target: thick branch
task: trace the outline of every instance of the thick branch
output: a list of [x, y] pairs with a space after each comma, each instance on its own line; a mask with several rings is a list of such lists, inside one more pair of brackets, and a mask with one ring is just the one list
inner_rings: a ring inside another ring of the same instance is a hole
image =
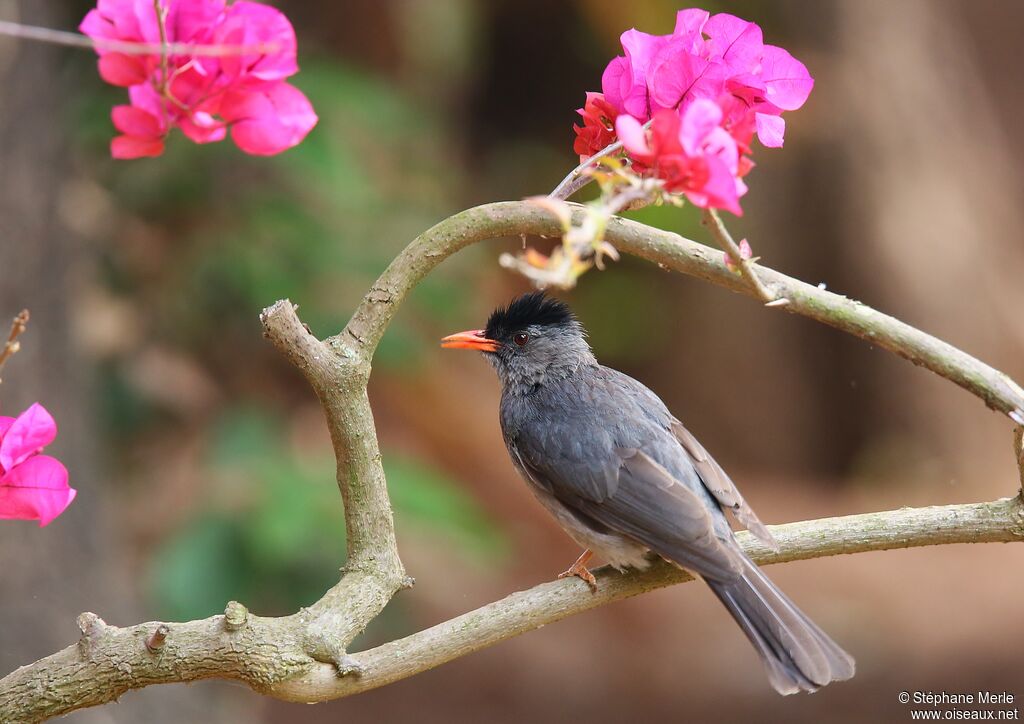
[[348, 547], [348, 558], [341, 581], [298, 617], [296, 625], [300, 627], [304, 651], [319, 661], [331, 662], [343, 673], [353, 668], [345, 648], [385, 606], [397, 590], [406, 585], [406, 576], [399, 557], [390, 506], [374, 422], [365, 387], [369, 376], [369, 353], [356, 346], [339, 351], [318, 340], [299, 319], [291, 302], [283, 300], [265, 310], [261, 316], [266, 336], [304, 374], [321, 402], [337, 460], [337, 480], [344, 504]]
[[[790, 302], [780, 309], [803, 315], [859, 337], [939, 374], [981, 398], [989, 407], [1007, 414], [1020, 424], [1024, 424], [1024, 390], [1004, 374], [951, 345], [857, 301], [821, 289], [761, 265], [750, 265], [773, 298], [786, 298]], [[401, 301], [424, 276], [448, 256], [469, 245], [487, 239], [525, 234], [561, 236], [559, 222], [547, 211], [529, 202], [502, 202], [480, 206], [449, 217], [415, 239], [387, 268], [349, 322], [346, 333], [358, 336], [371, 350], [375, 348]], [[727, 269], [719, 251], [672, 233], [616, 217], [607, 226], [605, 238], [620, 250], [758, 299], [758, 294], [743, 280]]]
[[[32, 722], [114, 700], [126, 690], [156, 684], [217, 677], [242, 680], [257, 690], [288, 701], [317, 702], [351, 695], [405, 678], [571, 615], [661, 587], [692, 580], [686, 573], [659, 561], [648, 570], [621, 575], [605, 567], [596, 572], [599, 587], [595, 594], [577, 579], [556, 580], [510, 596], [400, 640], [353, 655], [361, 670], [360, 676], [339, 677], [334, 666], [314, 663], [302, 654], [302, 642], [296, 638], [298, 614], [278, 620], [252, 616], [232, 603], [225, 615], [187, 623], [149, 622], [126, 628], [108, 626], [90, 613], [79, 618], [83, 634], [78, 644], [17, 670], [0, 681], [0, 722]], [[781, 549], [775, 554], [747, 533], [738, 534], [742, 547], [761, 565], [850, 553], [953, 543], [1007, 542], [1024, 540], [1024, 511], [1019, 497], [984, 503], [905, 509], [770, 526]], [[161, 646], [155, 653], [145, 644], [162, 625], [167, 629]]]
[[[595, 594], [579, 579], [556, 580], [507, 597], [413, 635], [355, 655], [365, 669], [362, 677], [337, 679], [328, 667], [313, 668], [310, 672], [283, 682], [267, 693], [290, 701], [320, 701], [351, 695], [403, 679], [577, 613], [666, 586], [693, 580], [690, 575], [661, 560], [646, 571], [622, 575], [607, 566], [594, 572], [599, 585]], [[759, 564], [764, 565], [844, 554], [955, 543], [1011, 542], [1024, 540], [1024, 509], [1019, 496], [985, 503], [913, 508], [769, 526], [780, 547], [775, 553], [744, 530], [737, 535], [743, 548]]]

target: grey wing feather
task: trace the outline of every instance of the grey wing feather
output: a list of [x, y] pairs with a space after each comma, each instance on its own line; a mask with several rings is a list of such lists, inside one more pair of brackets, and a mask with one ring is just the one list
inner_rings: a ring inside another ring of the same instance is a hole
[[718, 532], [708, 503], [688, 487], [678, 481], [663, 467], [641, 450], [618, 448], [616, 452], [622, 461], [617, 494], [598, 506], [584, 500], [576, 503], [584, 512], [603, 523], [639, 541], [660, 555], [700, 575], [719, 580], [732, 580], [742, 573], [742, 557], [730, 539], [723, 539]]
[[598, 525], [636, 540], [660, 555], [702, 576], [724, 581], [736, 580], [742, 571], [742, 558], [731, 540], [721, 538], [715, 529], [709, 502], [676, 480], [660, 465], [643, 452], [632, 448], [615, 448], [612, 453], [616, 462], [617, 478], [613, 493], [606, 489], [596, 496], [590, 493], [591, 475], [577, 476], [579, 466], [567, 466], [564, 460], [553, 468], [544, 462], [527, 460], [521, 453], [516, 454], [531, 480], [545, 489], [583, 521]]
[[672, 419], [671, 430], [691, 459], [696, 470], [705, 486], [720, 504], [731, 511], [737, 520], [758, 539], [777, 552], [780, 547], [770, 532], [759, 519], [741, 495], [733, 482], [721, 467], [692, 434], [678, 421], [678, 420]]

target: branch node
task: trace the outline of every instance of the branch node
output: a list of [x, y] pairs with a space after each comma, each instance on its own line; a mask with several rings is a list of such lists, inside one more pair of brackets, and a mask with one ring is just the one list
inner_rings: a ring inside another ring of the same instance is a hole
[[366, 667], [351, 656], [347, 654], [343, 654], [335, 658], [334, 662], [337, 670], [338, 677], [353, 676], [362, 676], [366, 671]]
[[91, 638], [101, 633], [107, 624], [97, 614], [90, 612], [83, 612], [77, 618], [77, 624], [84, 638]]
[[416, 582], [415, 578], [411, 576], [405, 576], [401, 583], [401, 589], [409, 589], [413, 588]]
[[248, 609], [242, 604], [236, 601], [229, 601], [225, 608], [224, 615], [224, 625], [227, 630], [232, 631], [236, 631], [242, 628], [246, 625], [248, 617]]
[[157, 653], [164, 645], [170, 630], [169, 626], [165, 624], [160, 624], [146, 640], [145, 645], [148, 651], [152, 653]]
[[790, 302], [783, 298], [779, 298], [778, 294], [768, 289], [758, 275], [754, 268], [754, 260], [745, 256], [714, 209], [708, 207], [703, 213], [702, 224], [711, 231], [716, 241], [729, 259], [738, 266], [740, 274], [757, 297], [768, 306], [784, 306]]
[[78, 644], [80, 653], [86, 659], [90, 658], [93, 650], [103, 632], [107, 627], [106, 623], [97, 615], [91, 612], [83, 612], [77, 618], [77, 624], [81, 634]]

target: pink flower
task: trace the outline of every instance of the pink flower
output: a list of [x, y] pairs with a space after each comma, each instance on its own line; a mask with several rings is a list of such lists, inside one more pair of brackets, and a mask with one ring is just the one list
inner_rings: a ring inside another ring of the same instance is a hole
[[[135, 158], [162, 154], [166, 135], [175, 127], [196, 144], [222, 141], [230, 132], [237, 145], [247, 153], [266, 155], [278, 153], [300, 143], [319, 120], [307, 98], [284, 80], [297, 72], [295, 32], [287, 18], [277, 9], [261, 3], [239, 0], [229, 5], [223, 0], [161, 0], [166, 12], [164, 34], [168, 43], [247, 47], [247, 52], [210, 55], [170, 54], [165, 62], [159, 53], [131, 55], [106, 50], [101, 43], [97, 48], [101, 78], [112, 84], [129, 87], [130, 105], [115, 107], [112, 116], [115, 127], [123, 134], [114, 139], [110, 147], [114, 158]], [[79, 28], [96, 41], [113, 40], [160, 44], [160, 24], [152, 0], [99, 0], [97, 8], [89, 12]]]
[[35, 403], [16, 418], [0, 416], [0, 519], [39, 520], [40, 526], [45, 526], [61, 514], [74, 499], [77, 491], [68, 486], [68, 471], [57, 459], [39, 453], [55, 439], [57, 431], [54, 419], [39, 403]]
[[582, 117], [584, 122], [583, 126], [573, 125], [576, 136], [574, 144], [574, 151], [580, 156], [581, 162], [597, 153], [615, 141], [614, 123], [618, 113], [614, 107], [607, 101], [601, 93], [591, 93], [587, 92], [585, 106], [577, 111]]
[[679, 11], [672, 35], [656, 36], [630, 29], [620, 38], [626, 55], [612, 59], [602, 76], [605, 99], [620, 113], [627, 113], [643, 123], [663, 108], [684, 108], [700, 98], [712, 99], [724, 106], [735, 100], [742, 104], [742, 113], [735, 105], [727, 115], [726, 129], [737, 128], [736, 141], [747, 147], [755, 131], [764, 146], [781, 146], [784, 132], [783, 112], [798, 109], [806, 100], [814, 83], [805, 66], [783, 49], [763, 43], [761, 27], [726, 13], [711, 15], [699, 8]]
[[654, 36], [632, 29], [623, 33], [620, 39], [626, 55], [620, 56], [609, 63], [602, 77], [602, 88], [606, 99], [621, 113], [628, 113], [636, 117], [646, 119], [650, 117], [650, 106], [648, 94], [647, 73], [656, 55], [668, 41], [668, 36]]
[[[656, 36], [632, 29], [620, 36], [624, 54], [610, 61], [602, 76], [603, 100], [614, 111], [616, 132], [638, 169], [650, 169], [666, 182], [666, 189], [683, 191], [695, 204], [739, 211], [738, 198], [747, 191], [743, 178], [755, 164], [749, 159], [755, 134], [764, 147], [782, 147], [785, 133], [784, 112], [799, 109], [807, 99], [814, 83], [805, 66], [782, 48], [764, 44], [760, 26], [724, 12], [714, 15], [699, 9], [679, 10], [672, 35]], [[586, 107], [584, 128], [576, 127], [576, 149], [587, 146], [587, 141], [598, 129], [588, 128]], [[655, 118], [649, 143], [640, 126]], [[725, 183], [723, 167], [733, 175], [732, 185]]]
[[275, 83], [258, 90], [246, 91], [227, 91], [223, 98], [220, 114], [231, 127], [232, 140], [244, 151], [254, 155], [272, 155], [298, 144], [309, 131], [308, 118], [316, 116], [307, 98], [297, 89], [286, 83]]
[[663, 109], [656, 112], [648, 137], [639, 121], [628, 115], [619, 116], [616, 122], [617, 134], [640, 172], [649, 171], [664, 181], [666, 191], [684, 193], [691, 202], [703, 208], [722, 208], [742, 216], [738, 200], [747, 190], [740, 178], [740, 155], [736, 142], [721, 126], [722, 112], [716, 103], [707, 99], [698, 99], [681, 114], [679, 110]]

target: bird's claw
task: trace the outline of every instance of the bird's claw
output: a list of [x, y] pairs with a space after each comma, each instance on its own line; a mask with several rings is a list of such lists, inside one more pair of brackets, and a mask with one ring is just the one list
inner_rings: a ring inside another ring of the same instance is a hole
[[592, 592], [597, 592], [597, 584], [595, 576], [583, 565], [573, 564], [568, 570], [558, 575], [558, 579], [562, 579], [572, 577], [577, 577], [586, 582]]

